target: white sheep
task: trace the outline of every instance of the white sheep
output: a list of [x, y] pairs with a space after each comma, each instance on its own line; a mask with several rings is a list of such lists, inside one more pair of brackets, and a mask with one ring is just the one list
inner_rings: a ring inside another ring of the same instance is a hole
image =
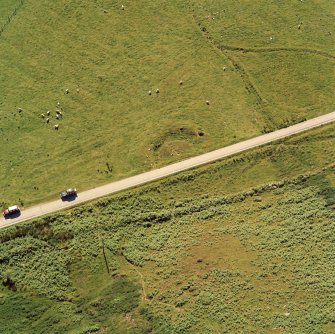
[[122, 5], [121, 8], [123, 11], [125, 9], [124, 5]]
[[210, 103], [209, 99], [208, 101], [207, 99], [206, 104], [209, 105]]
[[69, 89], [66, 89], [66, 94], [69, 94]]
[[41, 117], [44, 118], [45, 118], [45, 116], [42, 112]]
[[48, 117], [46, 120], [47, 125], [49, 123], [50, 119]]
[[59, 124], [55, 124], [57, 125], [54, 125], [54, 129], [57, 130], [59, 129]]
[[157, 93], [161, 92], [160, 91], [157, 87], [156, 92]]
[[148, 95], [151, 95], [152, 93], [150, 89], [148, 92]]
[[181, 85], [183, 85], [183, 81], [181, 79], [179, 83]]
[[49, 116], [50, 115], [50, 111], [47, 111], [47, 115]]

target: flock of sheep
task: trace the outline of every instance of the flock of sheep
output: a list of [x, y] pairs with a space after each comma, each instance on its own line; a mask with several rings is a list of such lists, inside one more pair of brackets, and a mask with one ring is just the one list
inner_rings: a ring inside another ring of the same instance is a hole
[[[60, 102], [57, 102], [56, 106], [57, 106], [55, 119], [59, 120], [63, 119], [63, 114], [61, 110], [59, 109], [62, 109]], [[48, 124], [50, 123], [51, 113], [50, 111], [45, 112], [47, 113], [42, 113], [41, 116], [44, 120], [45, 119], [46, 124]], [[59, 124], [55, 124], [54, 127], [55, 130], [59, 130]], [[22, 108], [18, 108], [18, 112], [20, 113], [24, 110]], [[66, 89], [64, 93], [69, 94], [69, 89]], [[157, 95], [160, 91], [159, 88], [156, 89], [156, 93]], [[150, 89], [147, 94], [152, 95], [152, 91]], [[206, 104], [209, 105], [210, 105], [210, 101], [208, 100], [206, 100]], [[181, 85], [183, 85], [183, 81], [181, 79], [179, 83]], [[79, 92], [79, 89], [77, 89], [77, 92]]]
[[[56, 119], [59, 120], [63, 118], [63, 114], [61, 110], [59, 109], [62, 109], [60, 105], [60, 102], [57, 102]], [[44, 120], [45, 118], [46, 123], [49, 124], [51, 115], [51, 112], [49, 111], [45, 112], [47, 113], [42, 113], [41, 116]], [[59, 124], [55, 124], [54, 127], [55, 131], [59, 129]], [[181, 79], [179, 83], [181, 85], [183, 85], [183, 81]], [[157, 87], [156, 91], [157, 95], [160, 91]], [[66, 89], [66, 94], [69, 94], [69, 89]], [[149, 89], [148, 94], [151, 95], [152, 93], [151, 89], [150, 91]], [[121, 8], [123, 10], [125, 9], [124, 5], [122, 5]], [[211, 103], [207, 100], [206, 103], [208, 105]], [[19, 108], [19, 112], [23, 111], [21, 110], [23, 109]], [[78, 89], [77, 90], [78, 92]]]
[[[61, 102], [57, 102], [56, 119], [59, 120], [63, 118], [63, 114], [61, 110], [58, 109], [62, 109], [60, 103]], [[49, 124], [51, 115], [51, 112], [49, 111], [45, 112], [47, 113], [42, 113], [41, 116], [44, 120], [45, 118], [46, 123]], [[59, 129], [59, 124], [55, 124], [54, 127], [55, 131]], [[69, 89], [66, 89], [64, 93], [69, 94]], [[157, 87], [156, 91], [157, 95], [159, 93], [159, 89]], [[152, 91], [150, 89], [148, 93], [150, 96], [152, 93]], [[125, 9], [124, 5], [122, 5], [121, 8], [123, 10]], [[180, 84], [181, 85], [183, 85], [183, 81], [181, 79]], [[19, 112], [22, 112], [22, 110], [23, 109], [19, 108]], [[209, 104], [209, 101], [206, 101], [207, 104]], [[77, 89], [77, 92], [79, 92], [79, 89]]]
[[[51, 113], [52, 112], [48, 111], [44, 114], [43, 112], [41, 115], [42, 118], [45, 119], [46, 123], [49, 124], [50, 120]], [[56, 112], [56, 119], [59, 120], [63, 118], [63, 114], [61, 110], [57, 109]], [[59, 128], [59, 124], [55, 124], [54, 127], [55, 130], [58, 130]], [[60, 108], [60, 102], [57, 102], [57, 108]]]
[[[63, 118], [63, 114], [61, 110], [59, 109], [62, 109], [60, 102], [57, 102], [56, 107], [57, 105], [56, 113], [55, 119], [60, 120]], [[46, 124], [49, 124], [51, 116], [51, 112], [49, 111], [45, 112], [47, 113], [42, 113], [41, 116], [46, 122]], [[55, 130], [58, 130], [59, 128], [59, 124], [55, 124], [54, 127]], [[66, 94], [69, 94], [69, 89], [66, 89]]]

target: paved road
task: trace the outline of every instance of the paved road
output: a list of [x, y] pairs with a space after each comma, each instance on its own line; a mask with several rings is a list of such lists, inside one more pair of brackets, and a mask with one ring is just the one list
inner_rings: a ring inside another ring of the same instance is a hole
[[322, 125], [328, 123], [335, 121], [335, 112], [327, 114], [283, 129], [266, 134], [235, 144], [204, 154], [176, 163], [115, 182], [79, 193], [75, 201], [71, 202], [63, 202], [60, 200], [42, 204], [24, 210], [19, 217], [11, 219], [0, 219], [0, 229], [11, 225], [67, 208], [104, 196], [137, 186], [175, 174], [179, 172], [203, 165], [235, 154], [244, 151], [308, 130]]

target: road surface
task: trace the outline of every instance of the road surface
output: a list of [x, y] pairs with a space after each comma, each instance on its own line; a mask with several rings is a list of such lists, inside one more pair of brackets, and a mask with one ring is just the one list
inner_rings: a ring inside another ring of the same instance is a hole
[[20, 216], [12, 219], [0, 219], [0, 228], [4, 228], [15, 224], [67, 208], [104, 196], [141, 185], [150, 182], [199, 166], [254, 148], [307, 130], [335, 121], [335, 112], [327, 114], [283, 129], [269, 133], [244, 141], [204, 154], [176, 163], [157, 169], [95, 188], [79, 193], [77, 198], [71, 202], [62, 202], [60, 199], [55, 201], [34, 206], [22, 211]]

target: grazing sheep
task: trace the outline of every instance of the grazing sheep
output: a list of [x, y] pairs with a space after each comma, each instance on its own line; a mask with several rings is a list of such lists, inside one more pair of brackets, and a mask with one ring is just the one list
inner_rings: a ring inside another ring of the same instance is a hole
[[181, 79], [179, 83], [181, 85], [183, 85], [183, 81]]
[[57, 125], [54, 125], [54, 129], [57, 130], [59, 129], [59, 124], [55, 124]]
[[209, 105], [210, 103], [209, 99], [208, 101], [207, 99], [206, 104]]
[[66, 89], [66, 94], [69, 94], [69, 89]]
[[56, 112], [56, 114], [60, 114], [60, 110], [57, 109]]
[[49, 116], [50, 115], [50, 111], [47, 111], [47, 115]]
[[150, 89], [148, 92], [148, 95], [151, 95], [152, 93]]
[[226, 67], [223, 67], [223, 71], [226, 71]]
[[60, 106], [60, 102], [57, 102], [57, 106], [59, 107]]
[[298, 30], [302, 29], [301, 28], [301, 24], [298, 25]]
[[79, 88], [76, 89], [77, 93], [79, 93]]
[[24, 110], [22, 108], [18, 108], [18, 112], [20, 113]]
[[47, 125], [49, 123], [50, 119], [48, 117], [46, 120]]
[[45, 116], [42, 112], [41, 117], [44, 118], [45, 118]]
[[122, 5], [121, 8], [123, 11], [125, 9], [124, 5]]
[[160, 92], [158, 88], [156, 89], [156, 93], [159, 93]]
[[57, 121], [60, 117], [59, 114], [57, 114], [56, 117]]
[[62, 118], [63, 115], [61, 111], [59, 111], [59, 114]]

